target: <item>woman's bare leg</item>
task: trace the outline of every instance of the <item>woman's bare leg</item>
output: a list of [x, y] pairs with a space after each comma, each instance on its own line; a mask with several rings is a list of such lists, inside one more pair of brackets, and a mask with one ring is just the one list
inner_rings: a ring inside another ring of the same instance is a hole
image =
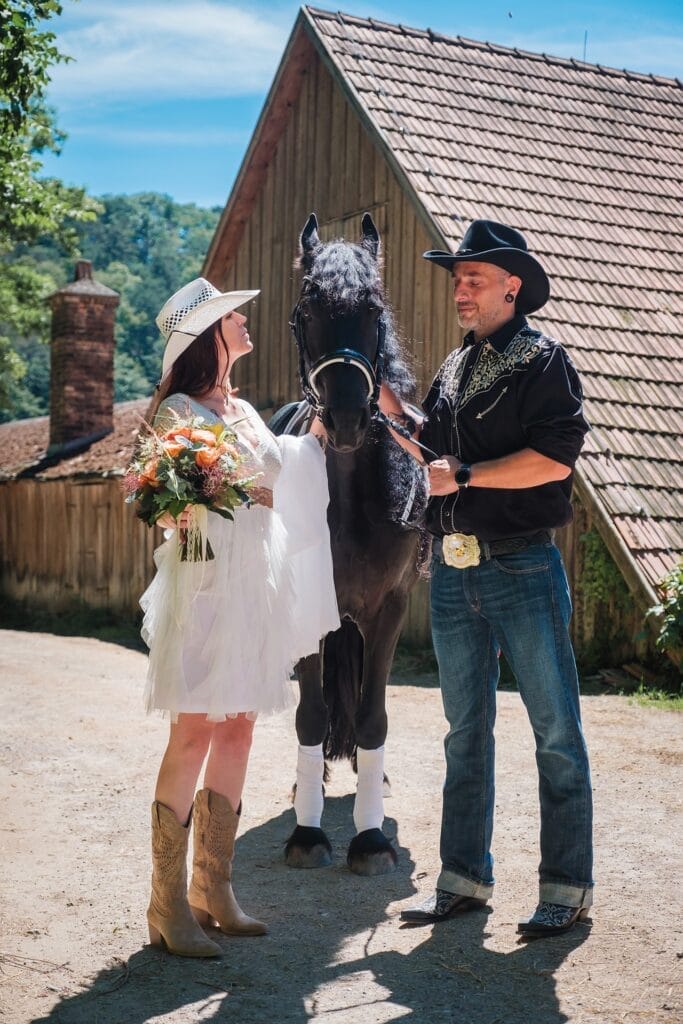
[[235, 811], [239, 809], [252, 740], [254, 722], [243, 715], [239, 715], [235, 718], [228, 718], [223, 722], [214, 724], [214, 728], [204, 778], [204, 787], [226, 797]]
[[163, 804], [172, 810], [182, 825], [187, 824], [192, 806], [198, 777], [211, 742], [214, 731], [217, 727], [216, 723], [208, 722], [204, 714], [186, 714], [180, 713], [176, 723], [171, 724], [169, 741], [161, 763], [155, 791], [155, 800]]

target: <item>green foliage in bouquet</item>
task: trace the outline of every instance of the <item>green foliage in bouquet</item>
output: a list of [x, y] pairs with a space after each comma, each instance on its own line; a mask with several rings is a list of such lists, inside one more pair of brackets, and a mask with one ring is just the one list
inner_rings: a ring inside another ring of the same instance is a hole
[[[257, 478], [245, 471], [244, 458], [235, 431], [223, 424], [206, 424], [202, 417], [181, 418], [174, 413], [174, 424], [162, 433], [151, 429], [141, 442], [136, 456], [123, 479], [127, 503], [137, 503], [137, 515], [151, 527], [167, 512], [176, 520], [191, 506], [202, 506], [228, 520], [234, 520], [233, 512], [239, 506], [250, 503], [250, 490]], [[201, 560], [200, 550], [205, 540], [190, 529], [189, 552], [186, 537], [181, 557], [188, 560]], [[207, 547], [207, 558], [214, 557]]]

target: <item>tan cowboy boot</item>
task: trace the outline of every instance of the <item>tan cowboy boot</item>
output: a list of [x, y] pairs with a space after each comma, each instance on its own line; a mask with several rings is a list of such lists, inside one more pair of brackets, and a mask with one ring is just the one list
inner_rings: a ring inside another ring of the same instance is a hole
[[196, 795], [194, 809], [194, 848], [193, 873], [188, 896], [189, 902], [197, 920], [202, 924], [215, 923], [225, 934], [240, 935], [261, 935], [267, 933], [267, 925], [244, 914], [238, 904], [231, 886], [232, 862], [239, 817], [226, 797], [209, 789], [202, 789]]
[[188, 957], [211, 957], [222, 955], [221, 948], [204, 933], [191, 912], [187, 899], [187, 867], [186, 862], [189, 832], [189, 826], [183, 827], [178, 821], [174, 812], [164, 805], [155, 801], [152, 805], [152, 857], [153, 865], [151, 898], [147, 913], [150, 941], [153, 945], [162, 945], [162, 939], [170, 953]]

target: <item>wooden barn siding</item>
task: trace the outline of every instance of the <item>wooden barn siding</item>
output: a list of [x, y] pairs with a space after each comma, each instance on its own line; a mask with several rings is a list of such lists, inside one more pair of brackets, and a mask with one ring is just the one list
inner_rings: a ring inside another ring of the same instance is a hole
[[303, 80], [301, 91], [292, 108], [233, 257], [223, 266], [212, 266], [213, 282], [226, 289], [261, 287], [262, 293], [249, 309], [250, 328], [255, 344], [254, 354], [236, 367], [236, 382], [265, 414], [300, 394], [294, 344], [287, 324], [299, 290], [300, 274], [294, 268], [299, 234], [311, 211], [316, 211], [323, 240], [343, 235], [353, 241], [359, 236], [362, 213], [370, 210], [383, 236], [387, 295], [408, 348], [414, 353], [420, 393], [458, 336], [447, 274], [429, 266], [420, 255], [433, 244], [392, 172], [368, 136], [356, 114], [317, 56]]
[[[300, 395], [296, 354], [288, 323], [300, 286], [300, 273], [293, 266], [297, 253], [298, 237], [311, 211], [316, 211], [323, 240], [342, 236], [354, 241], [359, 237], [362, 213], [370, 210], [382, 236], [386, 292], [407, 349], [412, 355], [420, 394], [459, 336], [451, 298], [449, 275], [422, 261], [421, 254], [434, 245], [393, 173], [368, 136], [360, 120], [318, 57], [314, 58], [272, 158], [234, 256], [224, 267], [213, 268], [213, 282], [224, 289], [262, 288], [261, 294], [249, 310], [250, 328], [255, 344], [254, 354], [236, 367], [236, 382], [266, 417], [276, 408]], [[418, 584], [411, 601], [403, 637], [414, 644], [430, 642], [427, 586]]]
[[66, 609], [75, 602], [133, 617], [139, 613], [139, 598], [153, 574], [153, 549], [160, 541], [160, 531], [152, 531], [136, 517], [131, 506], [124, 504], [119, 480], [113, 478], [83, 481], [65, 480], [44, 481], [26, 480], [4, 483], [0, 487], [3, 514], [0, 518], [0, 591], [8, 598], [58, 610]]

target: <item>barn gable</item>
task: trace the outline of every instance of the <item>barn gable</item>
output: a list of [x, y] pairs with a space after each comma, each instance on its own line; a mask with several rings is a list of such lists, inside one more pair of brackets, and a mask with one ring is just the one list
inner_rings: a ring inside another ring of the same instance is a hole
[[487, 216], [521, 229], [551, 275], [552, 298], [532, 322], [565, 344], [583, 377], [588, 415], [594, 427], [577, 470], [577, 495], [591, 511], [606, 544], [641, 606], [654, 603], [656, 583], [683, 553], [681, 447], [681, 315], [683, 311], [683, 89], [682, 82], [587, 64], [303, 7], [204, 266], [208, 277], [227, 287], [261, 286], [265, 291], [251, 319], [262, 350], [245, 384], [266, 408], [298, 393], [293, 353], [285, 325], [297, 290], [291, 264], [293, 242], [310, 209], [315, 209], [327, 233], [353, 236], [363, 209], [373, 212], [385, 241], [387, 291], [415, 356], [423, 387], [458, 336], [451, 308], [448, 275], [419, 259], [424, 248], [456, 247], [469, 220]]

